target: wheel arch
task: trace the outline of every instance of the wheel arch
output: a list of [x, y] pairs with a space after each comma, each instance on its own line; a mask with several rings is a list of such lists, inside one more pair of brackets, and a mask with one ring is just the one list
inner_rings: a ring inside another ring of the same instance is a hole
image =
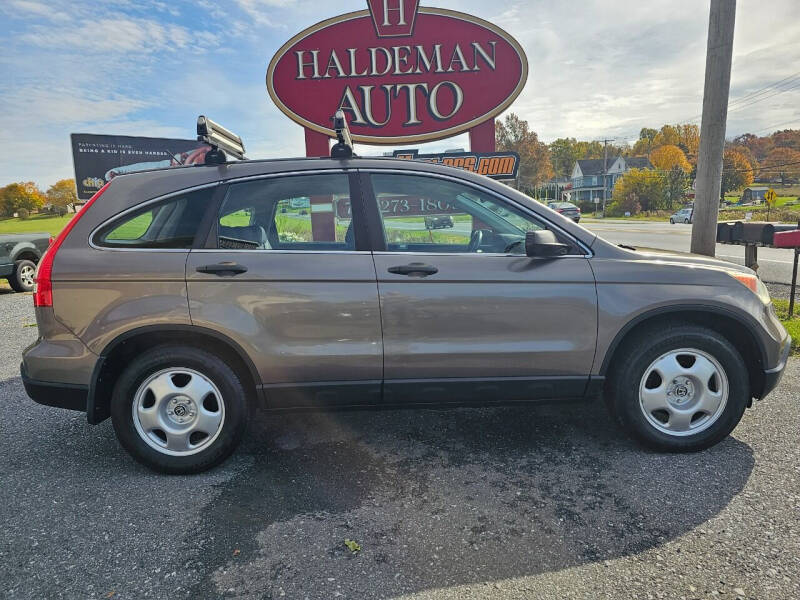
[[615, 355], [624, 350], [626, 343], [633, 339], [643, 331], [676, 322], [695, 325], [714, 330], [731, 342], [742, 355], [748, 369], [751, 393], [755, 395], [762, 387], [767, 356], [766, 349], [757, 332], [757, 326], [749, 315], [742, 311], [735, 311], [707, 305], [673, 305], [650, 310], [639, 315], [627, 323], [616, 335], [606, 351], [600, 370], [600, 376], [607, 377]]
[[168, 344], [185, 344], [211, 352], [227, 362], [239, 377], [250, 399], [257, 401], [260, 397], [260, 377], [256, 368], [249, 356], [239, 344], [225, 335], [210, 329], [193, 325], [152, 325], [129, 330], [108, 343], [101, 352], [92, 374], [87, 401], [87, 421], [91, 424], [98, 424], [110, 416], [110, 399], [116, 379], [130, 359], [145, 349]]
[[15, 253], [13, 259], [14, 262], [21, 260], [30, 260], [36, 264], [40, 260], [40, 256], [34, 249], [30, 248], [24, 248]]

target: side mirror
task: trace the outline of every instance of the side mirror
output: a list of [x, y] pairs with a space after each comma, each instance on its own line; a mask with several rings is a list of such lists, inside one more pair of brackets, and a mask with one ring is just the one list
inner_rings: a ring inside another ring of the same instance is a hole
[[565, 255], [570, 251], [570, 245], [559, 242], [553, 231], [547, 230], [526, 231], [525, 246], [527, 257], [553, 257]]

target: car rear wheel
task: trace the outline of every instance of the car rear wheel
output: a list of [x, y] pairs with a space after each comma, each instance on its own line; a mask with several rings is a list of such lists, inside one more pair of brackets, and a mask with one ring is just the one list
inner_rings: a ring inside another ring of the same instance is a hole
[[30, 260], [24, 259], [15, 262], [13, 274], [8, 279], [10, 285], [15, 292], [28, 292], [33, 290], [34, 286], [34, 280], [36, 268], [36, 264]]
[[607, 402], [623, 428], [644, 445], [658, 450], [675, 452], [696, 451], [712, 446], [726, 437], [738, 424], [750, 399], [748, 370], [741, 356], [732, 344], [717, 332], [698, 326], [680, 326], [648, 331], [625, 346], [614, 360], [615, 364], [611, 374]]
[[120, 443], [136, 460], [157, 471], [174, 474], [185, 474], [202, 472], [222, 462], [233, 452], [243, 436], [246, 423], [246, 394], [236, 373], [218, 357], [206, 351], [182, 346], [161, 346], [142, 354], [125, 369], [114, 388], [111, 404], [112, 423]]
[[684, 221], [685, 224], [689, 224], [690, 223], [690, 219], [688, 218], [687, 217]]

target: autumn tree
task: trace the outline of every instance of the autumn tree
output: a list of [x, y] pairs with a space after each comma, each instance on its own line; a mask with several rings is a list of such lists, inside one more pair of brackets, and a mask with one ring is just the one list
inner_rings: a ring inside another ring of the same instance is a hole
[[678, 145], [688, 156], [696, 156], [699, 150], [700, 136], [700, 130], [698, 124], [680, 124], [676, 126], [680, 141]]
[[771, 179], [779, 179], [783, 185], [788, 179], [796, 179], [800, 178], [800, 151], [787, 147], [782, 147], [771, 150], [761, 165], [761, 175]]
[[12, 183], [0, 189], [0, 212], [7, 216], [11, 216], [20, 209], [24, 209], [30, 211], [37, 209], [43, 205], [44, 201], [44, 196], [38, 188], [33, 182], [22, 182], [20, 183]]
[[575, 138], [560, 138], [553, 141], [549, 146], [550, 155], [552, 166], [556, 175], [565, 177], [569, 177], [576, 161], [583, 158], [583, 150]]
[[70, 204], [77, 202], [75, 179], [63, 179], [58, 181], [49, 188], [45, 194], [47, 202], [55, 206], [65, 207]]
[[668, 144], [655, 148], [649, 155], [650, 162], [658, 169], [665, 171], [669, 171], [675, 167], [679, 168], [686, 173], [690, 172], [692, 168], [682, 149], [675, 145]]
[[758, 161], [753, 153], [748, 146], [744, 145], [727, 144], [725, 148], [733, 150], [740, 153], [745, 157], [752, 168], [754, 173], [754, 176], [758, 174], [760, 166]]
[[770, 136], [776, 148], [789, 148], [800, 151], [800, 130], [783, 130], [778, 132], [775, 132]]
[[754, 177], [754, 172], [752, 167], [746, 157], [741, 153], [735, 150], [729, 149], [724, 151], [723, 160], [723, 165], [721, 191], [722, 196], [731, 191], [739, 190], [752, 184]]
[[649, 211], [667, 208], [667, 199], [664, 179], [657, 171], [650, 169], [631, 169], [618, 179], [613, 189], [611, 211], [621, 212], [619, 207], [626, 202], [638, 202], [642, 210]]
[[523, 190], [532, 190], [536, 185], [553, 177], [553, 170], [547, 145], [539, 140], [537, 134], [529, 129], [527, 121], [521, 119], [513, 113], [506, 115], [505, 121], [496, 121], [496, 146], [498, 151], [513, 151], [518, 153], [520, 157], [519, 174], [519, 187]]

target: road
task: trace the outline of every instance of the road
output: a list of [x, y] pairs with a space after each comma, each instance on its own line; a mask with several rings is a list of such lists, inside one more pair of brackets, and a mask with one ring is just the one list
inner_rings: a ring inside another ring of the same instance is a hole
[[[603, 238], [614, 243], [640, 247], [686, 252], [690, 250], [692, 225], [640, 221], [600, 220], [582, 219], [581, 224]], [[790, 250], [770, 248], [758, 248], [759, 274], [764, 281], [787, 284], [791, 282], [793, 254]], [[744, 246], [716, 244], [716, 257], [740, 264], [744, 264]]]
[[[188, 477], [159, 476], [134, 463], [118, 445], [109, 422], [89, 427], [83, 414], [36, 405], [26, 398], [18, 374], [20, 351], [36, 338], [31, 296], [0, 292], [3, 338], [0, 380], [0, 597], [9, 599], [72, 598], [136, 599], [143, 598], [431, 599], [726, 598], [786, 599], [800, 597], [800, 413], [800, 361], [792, 359], [780, 388], [748, 412], [734, 434], [709, 451], [686, 455], [663, 455], [640, 449], [616, 429], [600, 403], [443, 411], [392, 411], [258, 416], [252, 420], [246, 442], [228, 462], [209, 473]], [[354, 555], [344, 545], [345, 538], [362, 545]]]

